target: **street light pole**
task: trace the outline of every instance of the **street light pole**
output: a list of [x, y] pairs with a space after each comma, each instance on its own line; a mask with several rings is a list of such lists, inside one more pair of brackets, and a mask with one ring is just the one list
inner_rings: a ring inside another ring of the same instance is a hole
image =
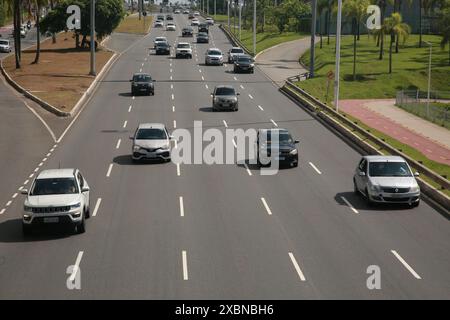
[[426, 42], [429, 46], [429, 58], [428, 75], [428, 79], [427, 104], [427, 118], [431, 117], [430, 116], [430, 112], [429, 108], [430, 102], [430, 97], [431, 79], [431, 67], [432, 49], [432, 45], [430, 42]]
[[254, 0], [253, 9], [253, 54], [255, 57], [256, 53], [256, 0]]
[[214, 0], [214, 21], [216, 18], [216, 0]]
[[239, 40], [241, 40], [241, 14], [242, 4], [242, 0], [239, 0], [238, 4], [239, 6]]
[[317, 5], [317, 0], [313, 0], [312, 3], [312, 10], [311, 31], [311, 35], [310, 56], [310, 77], [312, 78], [314, 77], [314, 73], [315, 53], [315, 41], [316, 25]]
[[227, 8], [228, 24], [228, 29], [230, 32], [230, 0], [227, 0]]
[[95, 59], [95, 0], [90, 0], [91, 2], [91, 7], [90, 28], [91, 26], [90, 33], [90, 71], [89, 75], [96, 76]]
[[336, 60], [335, 71], [334, 92], [334, 104], [337, 112], [339, 112], [339, 83], [340, 61], [340, 45], [341, 29], [342, 7], [342, 0], [338, 0], [337, 24], [336, 35]]

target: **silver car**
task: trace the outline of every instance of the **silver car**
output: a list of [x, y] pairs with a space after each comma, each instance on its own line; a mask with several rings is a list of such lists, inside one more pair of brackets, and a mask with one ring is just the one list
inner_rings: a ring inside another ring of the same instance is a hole
[[414, 207], [418, 206], [420, 202], [420, 189], [415, 178], [418, 174], [417, 172], [413, 174], [411, 169], [407, 162], [402, 157], [396, 156], [364, 156], [360, 161], [355, 171], [353, 180], [355, 193], [363, 195], [369, 205], [376, 203], [404, 203]]
[[208, 49], [205, 55], [205, 65], [213, 65], [211, 64], [219, 65], [223, 65], [223, 55], [220, 49], [216, 48], [211, 48], [209, 49]]
[[171, 160], [170, 140], [171, 138], [164, 124], [156, 123], [145, 123], [139, 125], [134, 135], [129, 139], [133, 140], [132, 151], [132, 159], [134, 162], [142, 159], [155, 160], [162, 160], [168, 162]]
[[240, 55], [246, 54], [245, 53], [245, 52], [242, 48], [238, 47], [232, 47], [228, 52], [228, 63], [233, 63], [235, 58]]
[[10, 41], [5, 39], [0, 39], [0, 52], [4, 52], [8, 53], [12, 51], [11, 50]]
[[238, 111], [239, 106], [238, 105], [238, 96], [239, 94], [232, 86], [220, 85], [215, 87], [214, 92], [210, 95], [212, 95], [212, 111], [223, 110]]

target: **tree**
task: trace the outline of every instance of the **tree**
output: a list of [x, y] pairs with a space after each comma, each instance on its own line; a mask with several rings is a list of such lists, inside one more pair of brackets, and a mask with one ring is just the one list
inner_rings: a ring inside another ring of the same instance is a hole
[[[41, 33], [49, 32], [56, 33], [66, 29], [66, 21], [67, 17], [66, 8], [70, 5], [79, 5], [81, 12], [81, 29], [75, 31], [75, 43], [76, 47], [79, 47], [79, 36], [82, 36], [81, 46], [83, 46], [87, 43], [86, 38], [90, 33], [90, 0], [63, 0], [55, 6], [54, 10], [50, 11], [48, 15], [40, 22]], [[119, 25], [125, 14], [121, 0], [97, 0], [96, 3], [95, 13], [96, 25], [95, 29], [97, 38], [101, 39], [105, 36], [111, 34], [114, 29]]]
[[370, 4], [370, 0], [346, 0], [343, 4], [342, 10], [344, 15], [352, 20], [353, 46], [353, 80], [356, 80], [356, 43], [358, 31], [358, 26], [361, 21], [365, 17], [367, 8]]
[[400, 13], [393, 13], [390, 18], [386, 18], [382, 27], [385, 34], [390, 34], [389, 62], [389, 73], [392, 74], [392, 57], [393, 45], [395, 41], [396, 35], [405, 42], [411, 31], [410, 26], [402, 21], [402, 17]]
[[450, 0], [446, 0], [442, 5], [441, 11], [439, 12], [438, 17], [439, 33], [442, 37], [440, 44], [441, 48], [445, 50], [445, 47], [448, 43], [449, 49], [449, 59], [448, 63], [450, 66]]
[[36, 16], [36, 22], [35, 20], [37, 34], [36, 32], [36, 50], [35, 59], [32, 64], [37, 64], [39, 63], [40, 53], [40, 19], [41, 11], [42, 7], [48, 4], [48, 0], [35, 0]]

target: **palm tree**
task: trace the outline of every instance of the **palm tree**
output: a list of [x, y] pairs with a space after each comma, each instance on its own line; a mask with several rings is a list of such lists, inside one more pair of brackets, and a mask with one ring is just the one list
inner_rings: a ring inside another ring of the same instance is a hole
[[[401, 14], [402, 4], [402, 0], [395, 0], [394, 7], [394, 12], [400, 12]], [[398, 53], [399, 51], [399, 38], [397, 35], [396, 40], [395, 53]], [[406, 0], [407, 2], [408, 7], [411, 7], [413, 0]]]
[[[329, 0], [318, 0], [317, 7], [317, 11], [319, 19], [319, 26], [320, 44], [320, 49], [322, 49], [322, 35], [323, 37], [322, 27], [321, 18], [324, 12], [327, 12]], [[325, 22], [325, 28], [327, 32], [327, 16]]]
[[405, 42], [411, 31], [410, 26], [402, 21], [402, 17], [400, 13], [393, 13], [390, 18], [386, 18], [382, 26], [383, 33], [391, 35], [390, 36], [389, 61], [389, 74], [393, 73], [392, 72], [392, 58], [393, 44], [395, 41], [396, 35]]
[[450, 66], [450, 0], [447, 0], [443, 5], [442, 9], [438, 15], [439, 33], [442, 37], [440, 44], [440, 45], [443, 50], [448, 43], [449, 46], [449, 59], [448, 63]]
[[36, 22], [36, 44], [37, 42], [35, 59], [32, 64], [37, 64], [39, 63], [40, 53], [40, 15], [42, 7], [48, 4], [48, 0], [35, 0], [36, 14], [36, 19], [35, 24]]
[[358, 31], [358, 27], [357, 27], [362, 20], [366, 13], [367, 8], [370, 4], [370, 0], [346, 0], [343, 4], [342, 10], [345, 17], [351, 18], [352, 22], [353, 44], [353, 80], [356, 80], [356, 43]]
[[419, 6], [419, 46], [421, 49], [422, 45], [422, 22], [423, 18], [422, 17], [423, 13], [426, 14], [428, 14], [437, 1], [438, 0], [419, 0], [420, 5]]

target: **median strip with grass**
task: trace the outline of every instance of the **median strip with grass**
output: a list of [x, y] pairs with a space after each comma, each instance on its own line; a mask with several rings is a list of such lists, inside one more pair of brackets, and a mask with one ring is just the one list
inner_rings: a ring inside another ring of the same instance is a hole
[[132, 14], [127, 16], [126, 16], [115, 30], [115, 32], [122, 33], [142, 34], [146, 34], [149, 32], [152, 22], [152, 16], [141, 16], [141, 21], [138, 14]]
[[[89, 49], [76, 49], [73, 38], [73, 33], [68, 32], [58, 34], [56, 43], [53, 44], [51, 37], [41, 43], [41, 54], [39, 64], [33, 64], [36, 48], [34, 46], [22, 52], [21, 66], [20, 70], [15, 68], [15, 59], [14, 55], [10, 55], [3, 60], [3, 67], [10, 77], [22, 87], [34, 95], [60, 110], [64, 112], [70, 112], [96, 77], [89, 75], [90, 67], [90, 54]], [[114, 54], [99, 45], [96, 55], [96, 69], [98, 73]]]

